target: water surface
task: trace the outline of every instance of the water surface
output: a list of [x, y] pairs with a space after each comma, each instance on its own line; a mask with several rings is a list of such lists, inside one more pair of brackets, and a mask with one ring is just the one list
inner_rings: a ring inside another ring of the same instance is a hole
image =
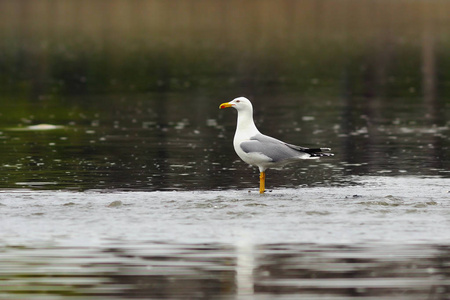
[[[32, 102], [15, 98], [0, 104], [4, 108], [3, 125], [0, 135], [2, 174], [1, 188], [12, 188], [32, 186], [36, 188], [68, 189], [197, 190], [231, 188], [253, 188], [257, 186], [257, 170], [240, 161], [231, 145], [236, 124], [236, 112], [232, 110], [219, 110], [218, 106], [225, 98], [204, 97], [194, 94], [175, 93], [168, 98], [158, 94], [118, 96], [88, 96]], [[322, 184], [335, 185], [347, 180], [347, 175], [427, 175], [448, 177], [450, 167], [448, 157], [450, 124], [445, 120], [431, 118], [423, 114], [424, 104], [410, 99], [398, 99], [388, 107], [371, 110], [369, 115], [358, 105], [350, 107], [345, 98], [307, 98], [294, 94], [284, 94], [283, 96], [267, 95], [254, 98], [255, 121], [262, 132], [294, 144], [305, 146], [329, 146], [337, 156], [333, 158], [301, 162], [282, 171], [269, 170], [267, 179], [269, 188]], [[24, 105], [29, 111], [23, 112], [18, 109]]]
[[1, 296], [6, 299], [33, 299], [38, 297], [125, 298], [160, 299], [183, 298], [206, 299], [210, 298], [239, 299], [244, 296], [253, 299], [310, 299], [358, 297], [401, 299], [446, 299], [450, 292], [448, 232], [450, 207], [449, 180], [435, 177], [353, 177], [355, 186], [290, 189], [285, 188], [262, 195], [244, 190], [149, 192], [47, 191], [11, 190], [0, 193], [1, 226], [2, 230], [0, 258], [3, 267], [0, 272]]

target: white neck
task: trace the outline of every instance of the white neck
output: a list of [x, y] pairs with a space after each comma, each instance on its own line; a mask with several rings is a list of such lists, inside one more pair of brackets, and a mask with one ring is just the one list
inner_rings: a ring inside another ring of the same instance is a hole
[[239, 132], [246, 132], [249, 136], [253, 136], [259, 133], [259, 131], [256, 127], [253, 120], [253, 112], [250, 108], [250, 110], [239, 110], [238, 112], [237, 121], [236, 134], [239, 130]]

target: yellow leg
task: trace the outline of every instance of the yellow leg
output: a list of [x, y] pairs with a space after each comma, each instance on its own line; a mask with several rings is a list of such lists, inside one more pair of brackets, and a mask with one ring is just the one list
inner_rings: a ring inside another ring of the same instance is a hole
[[260, 172], [260, 194], [263, 194], [265, 191], [265, 172]]

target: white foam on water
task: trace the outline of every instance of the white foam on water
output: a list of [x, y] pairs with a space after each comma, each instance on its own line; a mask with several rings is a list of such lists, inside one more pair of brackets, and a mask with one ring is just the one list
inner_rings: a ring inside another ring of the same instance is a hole
[[[245, 233], [255, 244], [282, 243], [301, 243], [342, 244], [371, 242], [384, 243], [447, 243], [450, 224], [450, 179], [434, 177], [360, 177], [356, 179], [357, 185], [344, 187], [323, 187], [275, 190], [262, 195], [247, 190], [134, 192], [112, 191], [89, 191], [83, 192], [61, 191], [9, 190], [0, 191], [0, 229], [0, 245], [15, 245], [100, 246], [112, 243], [140, 243], [149, 241], [171, 243], [233, 243]], [[122, 205], [111, 205], [119, 201]]]

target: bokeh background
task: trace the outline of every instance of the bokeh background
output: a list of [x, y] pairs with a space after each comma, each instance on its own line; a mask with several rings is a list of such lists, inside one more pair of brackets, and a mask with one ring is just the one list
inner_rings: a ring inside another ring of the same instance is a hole
[[217, 1], [129, 1], [117, 0], [31, 1], [1, 0], [0, 5], [0, 155], [1, 187], [100, 189], [107, 188], [153, 190], [170, 189], [208, 189], [256, 186], [258, 173], [239, 161], [232, 148], [235, 120], [235, 111], [218, 111], [218, 104], [244, 95], [254, 101], [256, 122], [262, 132], [301, 146], [325, 146], [333, 148], [337, 155], [332, 159], [288, 167], [289, 172], [268, 174], [268, 186], [287, 186], [345, 184], [349, 175], [367, 174], [448, 176], [450, 69], [450, 3], [446, 1], [361, 1], [351, 0]]
[[[339, 299], [450, 300], [450, 192], [450, 99], [450, 0], [0, 0], [0, 299], [67, 299], [100, 300], [123, 299], [308, 299]], [[218, 110], [219, 104], [244, 95], [253, 101], [257, 127], [264, 133], [293, 144], [309, 147], [330, 147], [336, 156], [313, 161], [309, 160], [267, 172], [266, 194], [258, 195], [258, 170], [240, 161], [231, 145], [237, 120], [234, 109]]]

